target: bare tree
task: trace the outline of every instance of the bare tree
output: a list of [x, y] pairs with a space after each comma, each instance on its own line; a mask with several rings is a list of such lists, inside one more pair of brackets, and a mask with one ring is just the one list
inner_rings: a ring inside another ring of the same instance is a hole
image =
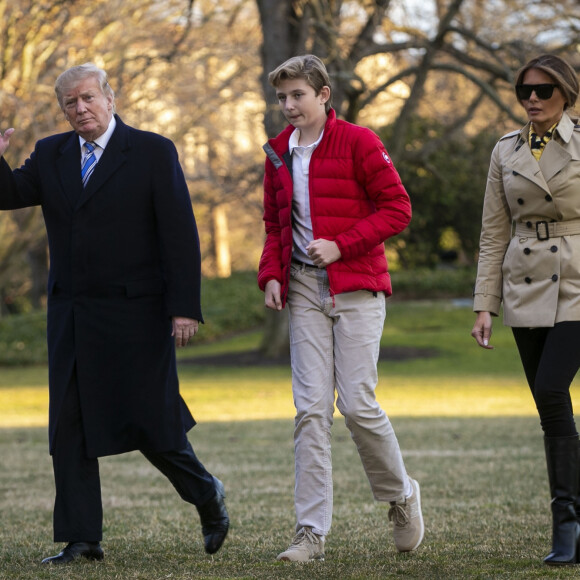
[[[511, 88], [514, 71], [532, 55], [547, 51], [561, 53], [578, 63], [577, 46], [580, 39], [580, 21], [575, 0], [532, 2], [525, 0], [507, 0], [492, 3], [473, 0], [434, 0], [430, 2], [406, 2], [402, 0], [365, 0], [351, 1], [329, 0], [256, 0], [264, 33], [261, 53], [264, 66], [262, 82], [270, 110], [274, 104], [274, 95], [267, 85], [266, 74], [291, 55], [313, 52], [325, 60], [333, 81], [333, 102], [338, 114], [349, 121], [356, 122], [362, 110], [376, 103], [378, 97], [396, 85], [407, 88], [394, 117], [397, 137], [403, 133], [410, 117], [422, 109], [441, 119], [452, 110], [450, 121], [456, 129], [476, 118], [479, 108], [491, 104], [505, 119], [520, 122]], [[458, 100], [450, 99], [457, 77], [466, 82], [470, 91], [461, 95], [461, 111], [457, 111]], [[265, 121], [267, 135], [272, 136], [280, 129], [280, 118], [271, 113]], [[403, 138], [389, 147], [404, 156]], [[439, 77], [445, 78], [448, 88], [437, 85], [437, 94], [431, 93]], [[378, 56], [388, 56], [388, 67], [378, 63]], [[375, 63], [365, 67], [364, 62]]]
[[[256, 37], [260, 33], [255, 4], [249, 0], [50, 0], [43, 2], [28, 0], [0, 0], [0, 113], [3, 127], [13, 126], [17, 129], [6, 157], [14, 168], [23, 162], [37, 139], [55, 132], [70, 130], [55, 102], [53, 86], [56, 78], [67, 66], [92, 61], [106, 69], [115, 92], [119, 114], [131, 124], [165, 134], [176, 142], [200, 219], [200, 230], [204, 243], [204, 274], [214, 273], [228, 261], [237, 261], [236, 267], [252, 268], [257, 259], [247, 247], [259, 246], [261, 234], [252, 224], [260, 219], [260, 200], [258, 195], [260, 151], [255, 145], [264, 139], [261, 117], [263, 107], [258, 80], [260, 67]], [[0, 240], [0, 287], [25, 288], [14, 276], [30, 277], [35, 271], [34, 282], [25, 289], [45, 287], [47, 263], [44, 230], [39, 210], [33, 209], [0, 214], [11, 237]], [[230, 212], [235, 217], [230, 238], [234, 240], [232, 252], [215, 223], [223, 224]], [[251, 234], [246, 236], [237, 232], [241, 227]]]
[[[434, 174], [429, 157], [447, 140], [464, 131], [474, 135], [491, 127], [501, 131], [522, 122], [511, 87], [514, 72], [529, 56], [546, 51], [561, 53], [578, 66], [579, 19], [576, 0], [501, 0], [494, 2], [467, 0], [247, 0], [0, 0], [0, 115], [2, 127], [13, 126], [17, 129], [7, 156], [13, 167], [22, 162], [38, 138], [68, 128], [54, 100], [53, 80], [67, 66], [93, 60], [109, 72], [121, 116], [131, 124], [166, 134], [176, 142], [191, 190], [203, 242], [205, 274], [214, 274], [229, 261], [233, 269], [255, 268], [262, 243], [260, 183], [263, 169], [262, 141], [280, 131], [284, 125], [265, 75], [289, 56], [313, 51], [326, 61], [333, 80], [333, 102], [339, 116], [377, 129], [391, 124], [387, 145], [397, 165], [406, 161]], [[38, 210], [0, 214], [0, 288], [9, 283], [23, 290], [39, 286], [23, 276], [28, 262], [46, 267], [43, 228]], [[285, 315], [274, 317], [264, 341], [273, 353], [286, 351]], [[417, 140], [409, 137], [414, 117], [436, 121], [444, 130]], [[229, 253], [216, 243], [226, 222], [229, 235]], [[35, 267], [37, 282], [45, 276], [42, 268]]]
[[[429, 155], [440, 146], [441, 142], [462, 131], [478, 131], [493, 125], [500, 131], [505, 127], [521, 122], [512, 90], [514, 71], [533, 55], [548, 51], [564, 54], [578, 66], [577, 47], [580, 41], [580, 23], [577, 0], [548, 1], [508, 0], [493, 3], [474, 0], [434, 0], [430, 2], [406, 2], [402, 0], [256, 0], [263, 31], [262, 59], [264, 70], [262, 83], [267, 105], [265, 128], [269, 138], [279, 132], [283, 123], [275, 111], [274, 93], [267, 84], [267, 73], [290, 56], [312, 52], [321, 57], [326, 63], [333, 82], [333, 103], [338, 115], [356, 123], [368, 108], [377, 114], [377, 102], [387, 93], [390, 100], [389, 118], [393, 126], [387, 145], [396, 164], [408, 159], [427, 168]], [[411, 120], [418, 115], [434, 119], [445, 127], [436, 138], [411, 142], [408, 138]], [[272, 345], [280, 344], [279, 351], [288, 348], [279, 338], [286, 335], [286, 328], [274, 319], [267, 327], [263, 344], [272, 352]]]
[[[59, 127], [53, 95], [54, 70], [55, 62], [64, 55], [64, 47], [53, 33], [64, 25], [70, 15], [70, 5], [75, 3], [56, 0], [39, 3], [28, 0], [0, 0], [0, 109], [3, 129], [13, 125], [17, 130], [7, 154], [8, 159], [13, 165], [24, 159], [32, 143], [41, 136], [54, 131]], [[0, 288], [5, 288], [9, 280], [13, 286], [33, 290], [29, 295], [34, 307], [40, 306], [47, 272], [46, 239], [40, 213], [36, 207], [7, 214], [0, 214], [0, 228], [12, 233], [0, 241]], [[30, 267], [25, 275], [27, 262]]]

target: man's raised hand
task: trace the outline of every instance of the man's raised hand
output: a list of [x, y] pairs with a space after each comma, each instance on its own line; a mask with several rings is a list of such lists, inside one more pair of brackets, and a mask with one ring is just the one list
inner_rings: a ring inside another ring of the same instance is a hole
[[10, 128], [6, 130], [5, 130], [3, 134], [0, 131], [0, 156], [3, 156], [9, 145], [9, 141], [12, 134], [13, 134], [15, 130], [14, 128]]

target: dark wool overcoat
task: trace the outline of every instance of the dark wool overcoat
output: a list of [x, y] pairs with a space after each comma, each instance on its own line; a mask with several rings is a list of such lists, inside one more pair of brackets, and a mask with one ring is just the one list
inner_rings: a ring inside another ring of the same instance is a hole
[[179, 392], [171, 316], [184, 316], [202, 321], [200, 301], [200, 256], [198, 235], [188, 190], [174, 145], [166, 138], [129, 127], [116, 117], [116, 127], [85, 189], [80, 178], [80, 146], [78, 134], [70, 132], [40, 140], [22, 167], [12, 171], [4, 159], [0, 159], [0, 210], [41, 205], [50, 249], [50, 267], [48, 283], [49, 433], [51, 454], [63, 399], [75, 368], [82, 412], [88, 456], [95, 457], [137, 450], [166, 451], [185, 447], [185, 432], [196, 424]]

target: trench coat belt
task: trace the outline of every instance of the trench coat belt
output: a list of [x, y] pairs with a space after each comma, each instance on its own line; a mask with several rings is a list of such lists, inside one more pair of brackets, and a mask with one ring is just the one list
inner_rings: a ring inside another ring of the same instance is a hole
[[538, 240], [547, 240], [551, 238], [569, 235], [575, 235], [580, 234], [580, 219], [572, 219], [574, 220], [548, 222], [544, 220], [536, 221], [531, 221], [521, 222], [516, 224], [515, 233], [516, 236], [526, 236], [524, 237], [536, 236]]

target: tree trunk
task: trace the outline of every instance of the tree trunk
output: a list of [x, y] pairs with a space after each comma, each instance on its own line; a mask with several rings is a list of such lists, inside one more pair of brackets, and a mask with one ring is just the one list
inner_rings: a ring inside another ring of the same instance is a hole
[[218, 205], [213, 208], [213, 223], [214, 245], [214, 250], [217, 276], [221, 278], [227, 278], [231, 276], [231, 257], [228, 224], [226, 209], [225, 205]]
[[267, 309], [263, 337], [260, 347], [260, 351], [263, 357], [273, 359], [281, 358], [289, 355], [289, 322], [287, 309], [278, 311]]
[[[269, 84], [267, 79], [268, 73], [289, 58], [303, 52], [296, 45], [296, 35], [292, 23], [296, 20], [291, 1], [269, 0], [257, 0], [263, 34], [263, 44], [261, 48], [261, 56], [263, 65], [262, 84], [264, 95], [267, 105], [264, 117], [264, 125], [268, 138], [272, 138], [282, 130], [286, 123], [278, 109], [274, 90]], [[267, 358], [278, 358], [288, 354], [289, 348], [288, 316], [286, 310], [279, 312], [267, 309], [266, 314], [266, 320], [260, 350], [263, 356]]]
[[286, 124], [278, 109], [274, 91], [267, 81], [268, 74], [284, 61], [293, 56], [302, 52], [296, 44], [296, 32], [293, 25], [297, 20], [291, 0], [257, 0], [263, 36], [263, 43], [261, 47], [261, 58], [263, 66], [261, 80], [265, 100], [267, 105], [264, 120], [265, 130], [268, 138], [272, 138], [280, 132]]

